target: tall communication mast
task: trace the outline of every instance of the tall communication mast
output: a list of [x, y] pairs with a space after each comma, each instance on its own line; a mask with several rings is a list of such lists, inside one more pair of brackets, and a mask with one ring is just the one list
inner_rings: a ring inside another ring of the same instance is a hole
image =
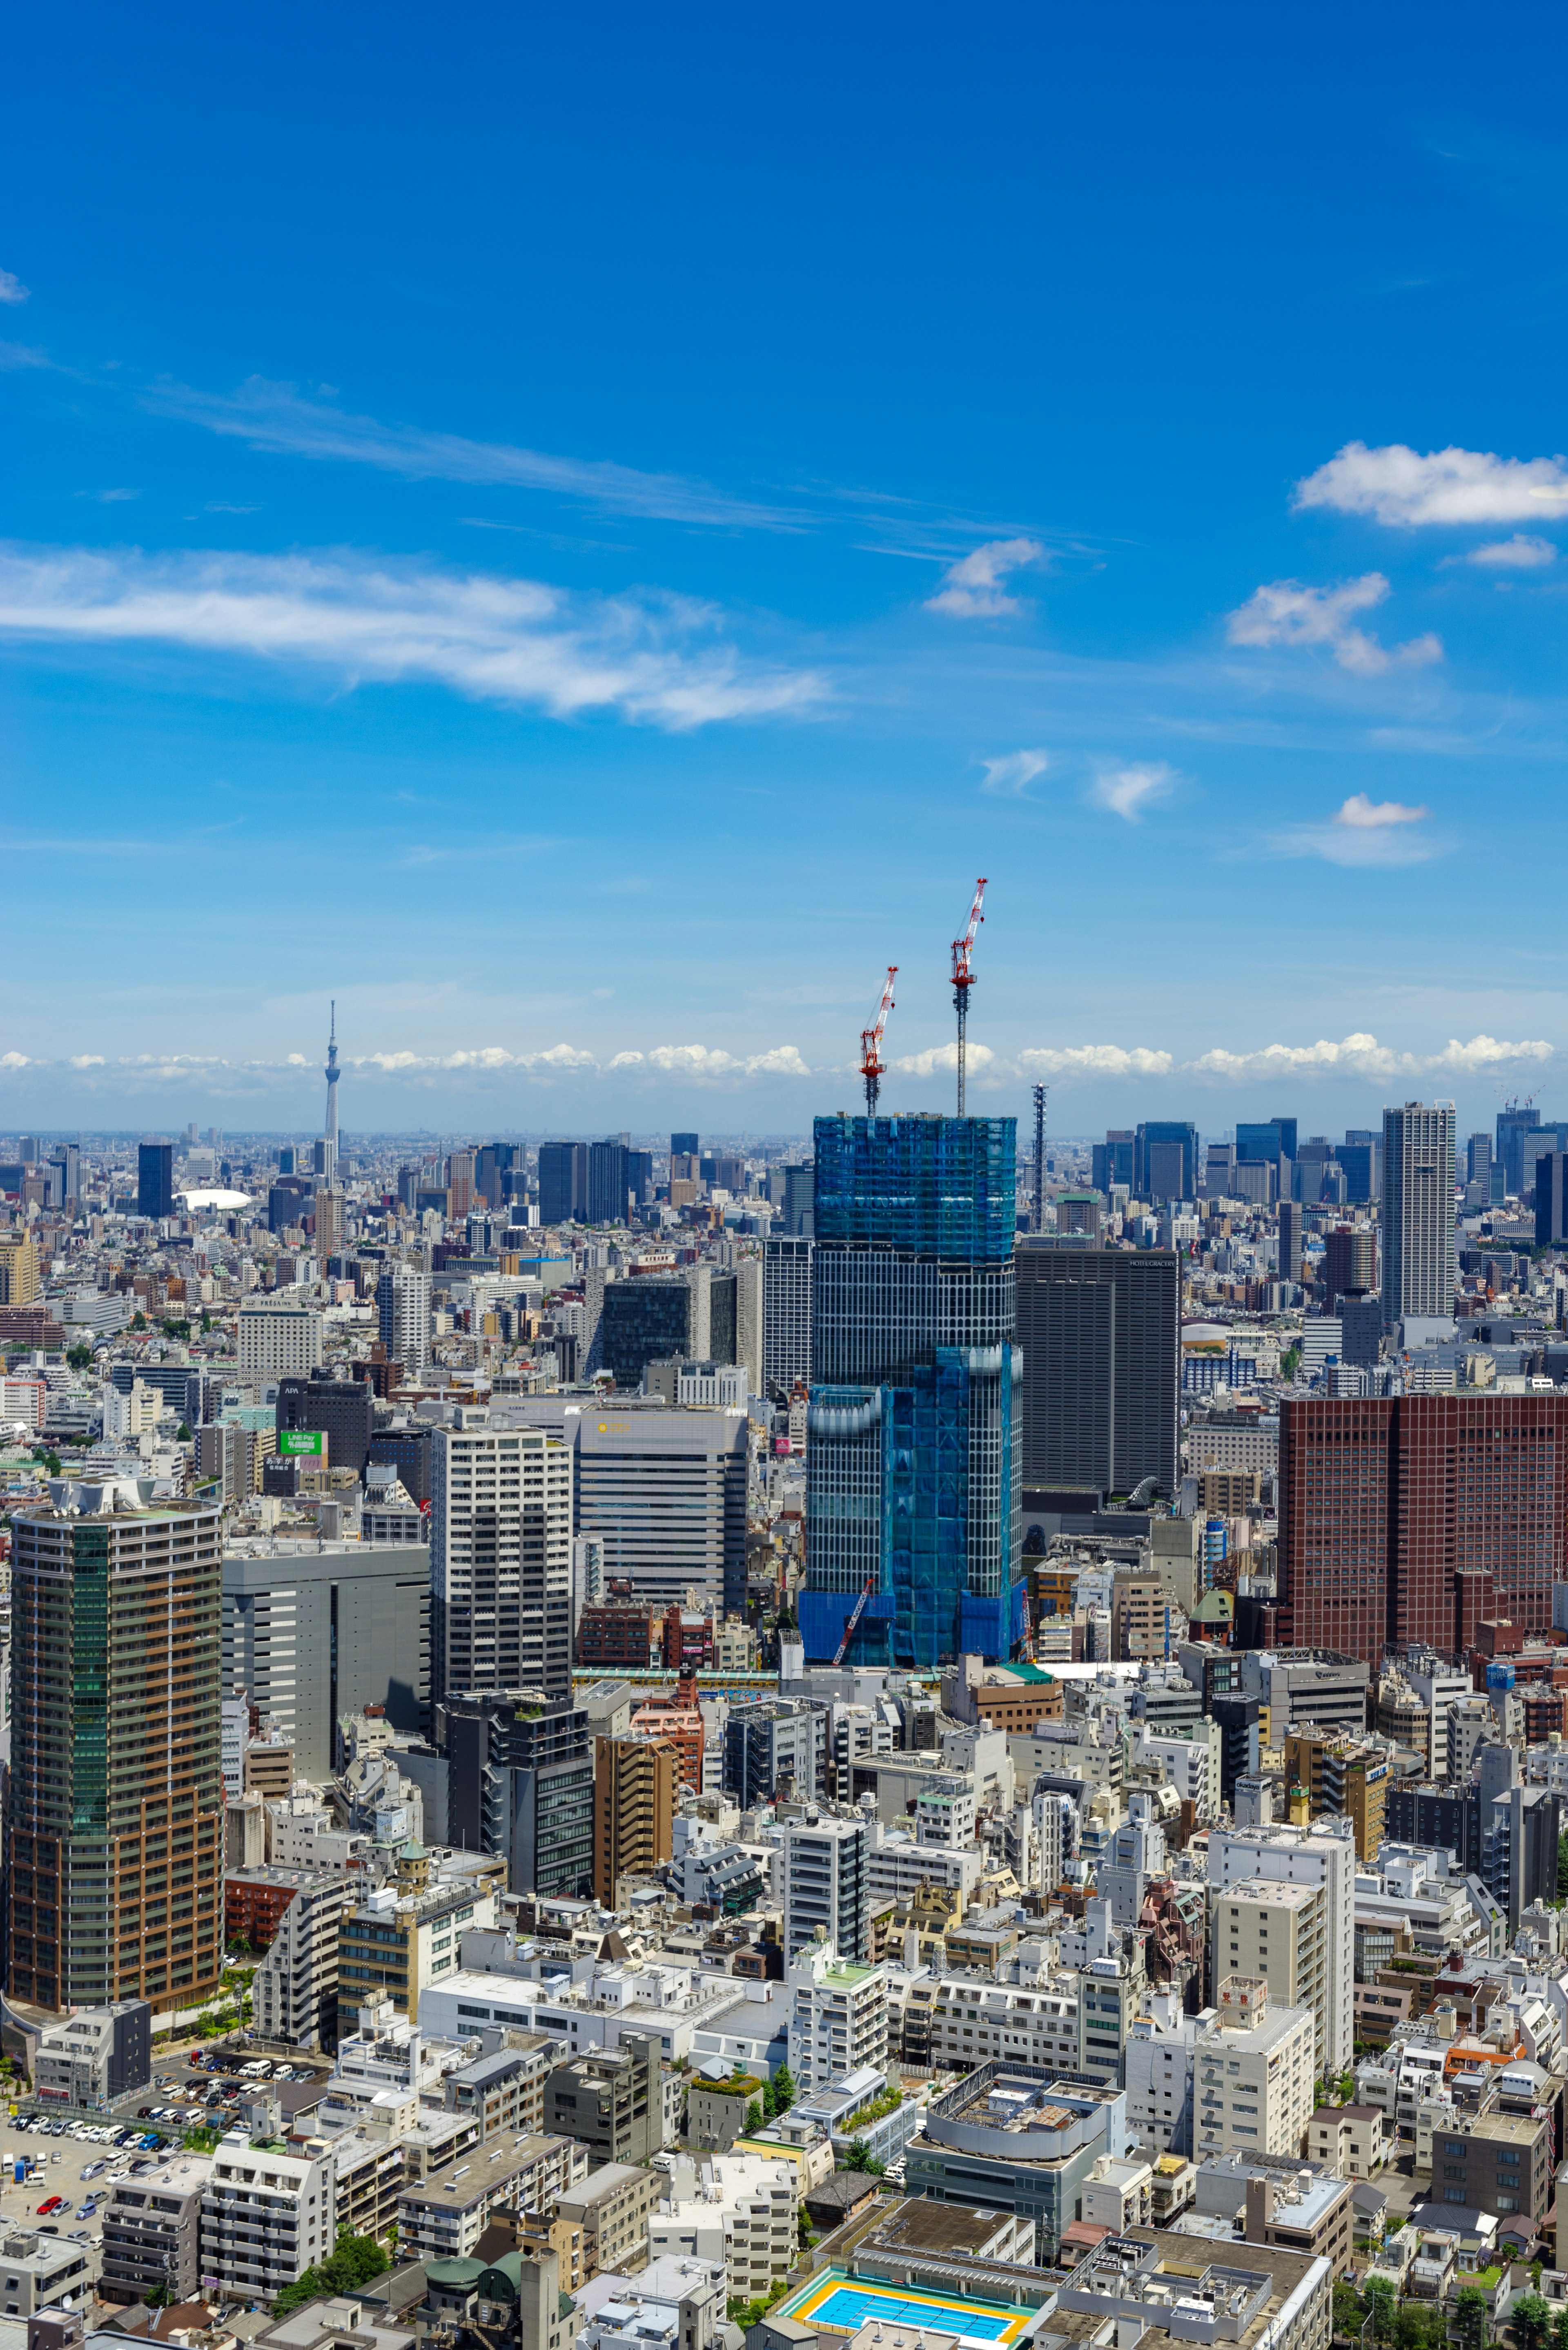
[[968, 994], [972, 983], [971, 958], [978, 928], [983, 920], [982, 901], [987, 880], [982, 877], [978, 880], [966, 930], [961, 939], [953, 941], [951, 972], [957, 1024], [957, 1111], [960, 1118], [965, 1115], [965, 1065]]
[[1044, 1141], [1046, 1122], [1047, 1087], [1044, 1083], [1036, 1083], [1033, 1088], [1034, 1118], [1034, 1172], [1033, 1229], [1037, 1235], [1044, 1231]]
[[865, 1084], [867, 1116], [875, 1118], [881, 1077], [887, 1066], [879, 1057], [888, 1015], [894, 1005], [893, 984], [898, 966], [888, 966], [877, 1011], [870, 1026], [861, 1032], [861, 1071]]

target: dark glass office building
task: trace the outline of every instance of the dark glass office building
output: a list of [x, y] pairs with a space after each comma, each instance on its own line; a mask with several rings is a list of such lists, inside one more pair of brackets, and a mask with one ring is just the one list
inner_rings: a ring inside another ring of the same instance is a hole
[[544, 1227], [586, 1217], [587, 1206], [587, 1148], [584, 1144], [568, 1142], [547, 1142], [540, 1144], [537, 1159], [540, 1220]]
[[1153, 1201], [1196, 1199], [1199, 1191], [1197, 1128], [1189, 1122], [1157, 1121], [1139, 1124], [1135, 1132], [1133, 1189], [1138, 1198]]
[[144, 1141], [138, 1146], [138, 1214], [143, 1217], [159, 1218], [169, 1216], [172, 1211], [172, 1144], [167, 1141]]
[[1059, 1246], [1044, 1236], [1022, 1240], [1017, 1255], [1017, 1332], [1023, 1357], [1022, 1444], [1025, 1486], [1127, 1494], [1151, 1476], [1168, 1498], [1178, 1488], [1180, 1367], [1179, 1264], [1174, 1251]]
[[1017, 1440], [1017, 1395], [1023, 1365], [1014, 1341], [1015, 1121], [928, 1117], [829, 1118], [815, 1121], [815, 1182], [805, 1587], [799, 1616], [807, 1657], [832, 1658], [858, 1596], [871, 1586], [849, 1652], [854, 1660], [929, 1669], [965, 1650], [1005, 1659], [1023, 1633], [1021, 1551], [1022, 1450]]

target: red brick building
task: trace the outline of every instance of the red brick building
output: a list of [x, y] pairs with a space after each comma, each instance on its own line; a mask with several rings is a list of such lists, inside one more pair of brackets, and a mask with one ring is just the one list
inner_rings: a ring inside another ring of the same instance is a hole
[[296, 1877], [265, 1868], [230, 1872], [224, 1882], [225, 1937], [228, 1941], [247, 1939], [253, 1948], [263, 1949], [270, 1945], [283, 1914], [298, 1889]]
[[1568, 1578], [1568, 1395], [1515, 1396], [1481, 1391], [1474, 1395], [1284, 1401], [1281, 1409], [1279, 1552], [1280, 1634], [1296, 1646], [1333, 1648], [1377, 1665], [1386, 1648], [1421, 1642], [1450, 1655], [1470, 1648], [1483, 1618], [1507, 1619], [1529, 1637], [1550, 1627], [1552, 1581]]

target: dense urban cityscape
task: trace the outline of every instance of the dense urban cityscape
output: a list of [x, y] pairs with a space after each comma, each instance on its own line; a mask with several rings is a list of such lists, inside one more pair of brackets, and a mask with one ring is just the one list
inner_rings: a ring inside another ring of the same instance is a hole
[[[335, 1022], [319, 1135], [5, 1138], [0, 1274], [8, 1534], [5, 2028], [19, 2186], [58, 2220], [6, 2245], [13, 2315], [206, 2301], [279, 2343], [317, 2342], [350, 2283], [383, 2329], [553, 2340], [567, 2308], [592, 2350], [750, 2329], [783, 2345], [883, 2324], [1009, 2341], [1165, 2307], [1171, 2278], [1223, 2277], [1260, 2344], [1282, 2297], [1316, 2337], [1351, 2322], [1346, 2294], [1490, 2295], [1550, 2266], [1568, 2074], [1568, 1962], [1557, 1875], [1568, 1795], [1568, 1125], [1514, 1100], [1461, 1140], [1451, 1103], [1406, 1102], [1334, 1139], [1282, 1113], [1213, 1139], [1169, 1119], [1053, 1142], [1044, 1087], [1016, 1118], [885, 1111], [869, 1035], [866, 1110], [766, 1144], [701, 1134], [403, 1142], [343, 1128]], [[88, 2153], [76, 2196], [33, 2142], [66, 2135]]]

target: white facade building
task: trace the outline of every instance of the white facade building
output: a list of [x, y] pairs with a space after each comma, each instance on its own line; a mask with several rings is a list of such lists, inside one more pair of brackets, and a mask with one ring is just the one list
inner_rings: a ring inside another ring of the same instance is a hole
[[557, 1437], [540, 1428], [493, 1425], [476, 1412], [477, 1426], [438, 1430], [432, 1446], [431, 1533], [432, 1688], [445, 1690], [532, 1687], [564, 1696], [571, 1684], [573, 1484], [571, 1451]]
[[842, 1820], [819, 1817], [784, 1822], [779, 1845], [784, 1917], [784, 1948], [787, 1960], [821, 1935], [832, 1950], [854, 1960], [866, 1955], [874, 1823], [867, 1819]]
[[310, 1306], [250, 1305], [242, 1308], [238, 1317], [238, 1369], [241, 1378], [267, 1380], [307, 1376], [322, 1364], [322, 1316]]
[[669, 2192], [649, 2216], [649, 2251], [654, 2261], [682, 2258], [724, 2266], [730, 2299], [764, 2299], [774, 2282], [788, 2274], [798, 2254], [798, 2171], [793, 2160], [746, 2154], [713, 2155], [698, 2162], [687, 2155], [668, 2155], [655, 2159], [669, 2173]]
[[314, 2158], [253, 2146], [247, 2128], [229, 2130], [215, 2151], [203, 2193], [201, 2233], [202, 2271], [228, 2299], [268, 2302], [311, 2266], [329, 2258], [336, 2241], [334, 2166], [330, 2153]]
[[789, 2001], [789, 2064], [802, 2093], [823, 2088], [831, 2081], [866, 2065], [886, 2070], [888, 2038], [888, 1981], [883, 1968], [836, 1958], [830, 1942], [813, 1942], [789, 1963], [786, 1979]]
[[1326, 1814], [1305, 1830], [1287, 1825], [1244, 1830], [1216, 1828], [1210, 1832], [1209, 1866], [1211, 1897], [1248, 1877], [1324, 1887], [1327, 1911], [1321, 1991], [1313, 2002], [1318, 2018], [1318, 2066], [1342, 2073], [1352, 2062], [1354, 2036], [1354, 1937], [1355, 1854], [1350, 1820]]

